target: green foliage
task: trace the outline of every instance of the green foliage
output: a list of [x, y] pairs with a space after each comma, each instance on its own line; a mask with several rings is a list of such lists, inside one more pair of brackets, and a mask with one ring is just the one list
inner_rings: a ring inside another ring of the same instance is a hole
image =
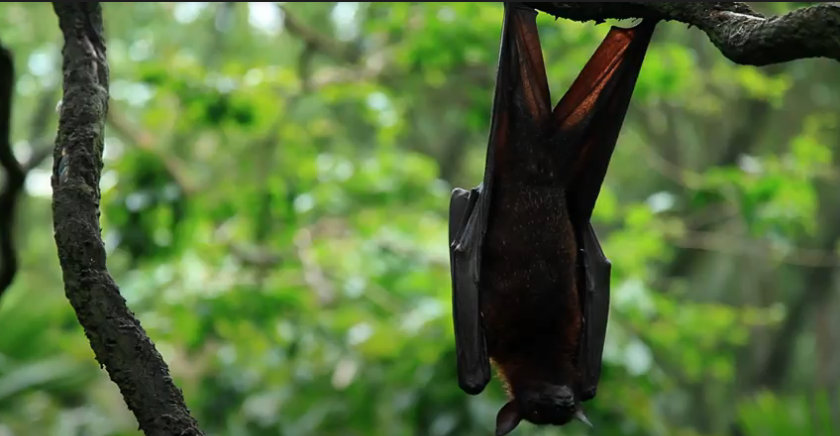
[[[111, 270], [129, 304], [163, 355], [203, 429], [213, 435], [368, 435], [469, 436], [490, 434], [504, 394], [495, 380], [481, 396], [469, 397], [456, 387], [446, 217], [450, 188], [476, 185], [483, 171], [501, 20], [499, 3], [315, 3], [283, 3], [295, 20], [321, 38], [306, 45], [295, 32], [285, 32], [275, 3], [235, 3], [228, 17], [222, 3], [117, 3], [105, 5], [112, 96], [103, 180], [102, 224]], [[826, 397], [814, 394], [817, 376], [810, 367], [786, 374], [778, 391], [764, 391], [756, 378], [800, 294], [820, 292], [831, 284], [804, 281], [814, 270], [792, 265], [801, 246], [822, 246], [831, 229], [840, 86], [835, 63], [797, 62], [773, 70], [732, 65], [697, 30], [666, 21], [656, 30], [593, 220], [612, 266], [612, 310], [598, 397], [584, 406], [597, 429], [593, 432], [576, 423], [559, 429], [521, 425], [516, 435], [727, 436], [736, 422], [746, 435], [832, 434]], [[0, 434], [74, 434], [119, 436], [140, 434], [118, 391], [98, 366], [63, 294], [51, 230], [48, 164], [32, 173], [17, 232], [24, 256], [21, 274], [0, 305]], [[0, 38], [15, 50], [18, 76], [15, 118], [16, 152], [27, 153], [30, 118], [55, 115], [38, 113], [37, 97], [61, 83], [57, 24], [48, 3], [0, 4]], [[538, 17], [554, 101], [573, 80], [609, 28]], [[795, 331], [796, 343], [812, 343], [827, 332]], [[802, 347], [791, 349], [791, 360], [810, 362], [816, 358]], [[765, 7], [782, 13], [793, 4], [775, 3]], [[837, 302], [811, 306], [814, 312], [831, 309]]]
[[770, 436], [796, 434], [830, 435], [840, 432], [840, 422], [837, 418], [837, 397], [825, 391], [819, 391], [814, 395], [800, 395], [779, 397], [767, 392], [760, 392], [751, 399], [742, 403], [739, 409], [740, 423], [748, 435], [766, 435]]

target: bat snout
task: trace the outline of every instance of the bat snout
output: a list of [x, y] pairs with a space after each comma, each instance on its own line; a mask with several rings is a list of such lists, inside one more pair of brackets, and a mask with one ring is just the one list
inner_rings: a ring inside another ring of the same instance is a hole
[[519, 398], [523, 417], [534, 424], [543, 425], [547, 424], [558, 425], [565, 425], [573, 419], [577, 410], [576, 403], [573, 392], [568, 386], [563, 385], [562, 386], [545, 384], [540, 386], [536, 389], [523, 392]]

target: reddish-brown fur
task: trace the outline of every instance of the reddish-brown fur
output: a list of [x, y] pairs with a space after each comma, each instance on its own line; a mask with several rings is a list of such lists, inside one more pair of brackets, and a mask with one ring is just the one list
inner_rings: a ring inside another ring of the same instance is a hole
[[575, 386], [578, 379], [576, 364], [582, 323], [582, 315], [577, 286], [579, 277], [578, 248], [565, 193], [572, 166], [561, 151], [570, 146], [552, 135], [556, 130], [551, 112], [551, 105], [537, 31], [531, 11], [513, 14], [510, 24], [515, 31], [508, 35], [515, 48], [509, 64], [499, 67], [510, 68], [507, 81], [496, 86], [512, 86], [515, 90], [498, 109], [494, 139], [501, 141], [495, 144], [493, 192], [486, 192], [492, 199], [483, 249], [480, 282], [482, 287], [481, 308], [489, 355], [512, 399], [519, 389], [532, 389], [540, 385]]
[[[483, 251], [480, 281], [483, 287], [481, 306], [489, 354], [512, 399], [518, 387], [533, 384], [546, 384], [574, 386], [577, 379], [576, 360], [582, 324], [577, 285], [578, 280], [577, 245], [575, 234], [569, 215], [558, 169], [562, 167], [553, 155], [547, 138], [540, 148], [533, 142], [525, 154], [515, 149], [506, 150], [507, 169], [496, 179], [486, 241]], [[528, 140], [540, 142], [532, 135]], [[529, 131], [519, 128], [511, 131]]]

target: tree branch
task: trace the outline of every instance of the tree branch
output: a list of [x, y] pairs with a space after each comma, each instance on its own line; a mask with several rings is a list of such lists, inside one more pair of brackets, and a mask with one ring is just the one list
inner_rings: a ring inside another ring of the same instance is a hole
[[696, 27], [705, 32], [711, 41], [725, 57], [738, 64], [760, 66], [807, 58], [824, 57], [840, 61], [840, 3], [824, 3], [792, 11], [784, 15], [767, 18], [752, 10], [746, 3], [735, 2], [546, 2], [525, 4], [556, 17], [585, 22], [590, 21], [602, 22], [606, 19], [646, 18], [682, 22]]
[[11, 285], [18, 270], [18, 260], [13, 237], [13, 231], [18, 199], [23, 190], [26, 173], [14, 155], [11, 145], [11, 112], [14, 78], [14, 72], [12, 54], [0, 45], [0, 165], [5, 170], [6, 180], [4, 188], [0, 193], [0, 298]]
[[185, 195], [189, 195], [195, 193], [198, 189], [189, 172], [186, 163], [179, 159], [178, 157], [160, 150], [154, 145], [159, 141], [150, 133], [134, 127], [124, 113], [118, 110], [109, 110], [106, 121], [109, 127], [113, 128], [121, 138], [129, 142], [134, 146], [157, 157], [161, 162], [169, 175]]
[[[14, 235], [15, 221], [19, 199], [23, 194], [25, 181], [28, 173], [51, 154], [52, 147], [43, 145], [34, 147], [31, 155], [27, 161], [21, 164], [14, 155], [11, 142], [11, 111], [14, 88], [14, 67], [12, 54], [0, 45], [0, 166], [6, 171], [5, 184], [0, 193], [0, 299], [13, 282], [18, 270], [18, 258]], [[43, 133], [51, 113], [49, 93], [44, 93], [31, 121], [30, 143], [35, 142], [34, 138]]]
[[689, 231], [679, 236], [675, 235], [669, 238], [674, 245], [685, 248], [723, 253], [765, 260], [774, 260], [780, 263], [808, 267], [816, 269], [826, 269], [830, 271], [840, 266], [840, 258], [830, 249], [818, 249], [795, 247], [790, 247], [781, 254], [768, 243], [761, 241], [753, 240], [728, 233], [709, 231]]
[[323, 53], [334, 59], [342, 60], [350, 64], [355, 64], [361, 57], [361, 53], [356, 48], [349, 44], [330, 38], [307, 26], [298, 18], [296, 14], [283, 4], [277, 4], [283, 16], [284, 29], [294, 36], [303, 41], [308, 45], [316, 52]]
[[60, 112], [58, 133], [55, 146], [52, 182], [55, 238], [67, 296], [89, 340], [97, 360], [107, 371], [110, 377], [119, 387], [129, 409], [135, 414], [141, 430], [148, 436], [204, 436], [186, 407], [182, 393], [173, 382], [166, 364], [136, 318], [128, 308], [106, 266], [106, 254], [99, 225], [100, 181], [101, 175], [105, 120], [108, 109], [109, 78], [100, 2], [54, 3], [53, 5], [64, 38], [63, 57], [63, 102]]
[[316, 260], [312, 250], [312, 234], [308, 228], [303, 228], [294, 236], [294, 244], [297, 250], [297, 254], [303, 268], [304, 280], [307, 285], [315, 291], [320, 307], [328, 306], [335, 302], [337, 293], [333, 284], [326, 276], [324, 272]]
[[[835, 292], [835, 276], [838, 268], [820, 268], [817, 264], [804, 272], [803, 292], [788, 306], [788, 312], [781, 326], [775, 333], [769, 353], [754, 374], [753, 389], [765, 388], [776, 389], [780, 387], [790, 371], [797, 339], [804, 326], [810, 321], [814, 309], [828, 303]], [[840, 226], [836, 225], [840, 212], [840, 204], [833, 200], [837, 187], [827, 184], [822, 186], [819, 193], [821, 213], [818, 228], [823, 229], [817, 236], [819, 247], [828, 252], [835, 249], [840, 238]]]

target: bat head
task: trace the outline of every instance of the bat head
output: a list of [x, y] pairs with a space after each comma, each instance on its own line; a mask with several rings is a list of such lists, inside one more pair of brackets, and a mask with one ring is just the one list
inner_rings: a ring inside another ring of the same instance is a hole
[[546, 385], [541, 385], [528, 389], [524, 389], [516, 395], [514, 399], [505, 404], [497, 415], [496, 426], [496, 436], [502, 436], [506, 435], [516, 428], [519, 423], [523, 419], [538, 425], [565, 425], [573, 419], [578, 419], [591, 427], [591, 424], [583, 413], [572, 391], [568, 386]]

